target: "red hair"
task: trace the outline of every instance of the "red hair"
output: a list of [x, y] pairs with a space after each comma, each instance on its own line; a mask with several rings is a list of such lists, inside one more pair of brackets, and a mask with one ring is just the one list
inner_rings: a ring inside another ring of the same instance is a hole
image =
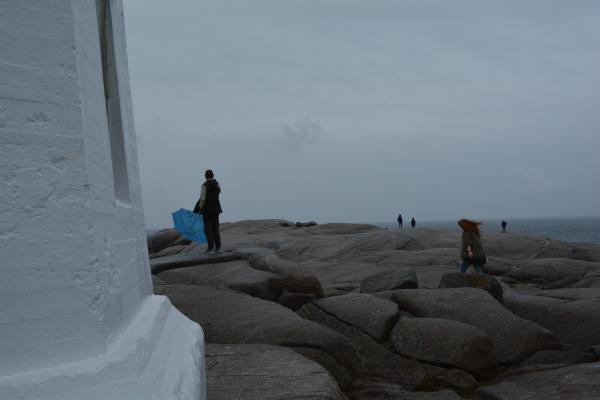
[[479, 228], [479, 226], [483, 223], [466, 219], [459, 219], [458, 224], [463, 230], [468, 231], [474, 234], [479, 238], [481, 235]]

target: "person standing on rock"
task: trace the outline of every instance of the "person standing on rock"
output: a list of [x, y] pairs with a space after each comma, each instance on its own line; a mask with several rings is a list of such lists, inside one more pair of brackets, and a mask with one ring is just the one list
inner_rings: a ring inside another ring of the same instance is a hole
[[210, 254], [221, 251], [221, 242], [219, 226], [219, 215], [222, 211], [219, 199], [221, 189], [218, 181], [214, 178], [214, 174], [212, 170], [208, 169], [205, 173], [206, 181], [202, 184], [201, 189], [200, 199], [198, 203], [198, 211], [203, 215], [204, 231], [207, 239], [208, 245], [206, 253]]
[[502, 233], [506, 233], [506, 230], [507, 222], [504, 220], [503, 219], [501, 223]]
[[482, 223], [466, 219], [459, 219], [458, 224], [463, 231], [461, 245], [461, 255], [462, 263], [460, 267], [460, 272], [465, 273], [471, 264], [474, 268], [477, 274], [483, 275], [483, 269], [482, 267], [487, 261], [485, 253], [481, 240], [481, 235], [479, 225]]
[[399, 225], [399, 228], [402, 229], [403, 221], [402, 215], [400, 213], [397, 218], [397, 221]]
[[411, 223], [411, 227], [414, 228], [416, 227], [416, 222], [414, 217], [412, 217]]

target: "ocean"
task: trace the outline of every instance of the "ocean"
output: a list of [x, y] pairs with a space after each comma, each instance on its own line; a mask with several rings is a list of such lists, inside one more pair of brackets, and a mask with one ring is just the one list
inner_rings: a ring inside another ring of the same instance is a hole
[[[521, 219], [504, 219], [508, 222], [507, 229], [508, 233], [522, 234], [536, 236], [574, 243], [600, 244], [600, 217], [575, 217], [571, 218], [543, 218]], [[459, 230], [456, 221], [420, 221], [415, 217], [418, 228], [428, 228], [450, 230]], [[501, 232], [500, 223], [502, 219], [483, 219], [482, 232]], [[382, 227], [394, 228], [398, 226], [394, 221], [389, 223], [378, 223], [374, 225]], [[410, 229], [410, 217], [404, 219], [404, 229]]]

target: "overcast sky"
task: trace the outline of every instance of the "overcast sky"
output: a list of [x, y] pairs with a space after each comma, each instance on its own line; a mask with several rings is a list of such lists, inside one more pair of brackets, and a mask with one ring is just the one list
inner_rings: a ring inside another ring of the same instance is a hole
[[296, 221], [341, 222], [392, 222], [398, 213], [420, 220], [600, 215], [600, 2], [593, 0], [440, 1], [288, 0], [176, 0], [126, 0], [125, 5], [129, 63], [147, 228], [171, 226], [170, 212], [182, 207], [192, 209], [198, 196], [205, 168], [212, 168], [222, 187], [223, 221], [279, 217]]

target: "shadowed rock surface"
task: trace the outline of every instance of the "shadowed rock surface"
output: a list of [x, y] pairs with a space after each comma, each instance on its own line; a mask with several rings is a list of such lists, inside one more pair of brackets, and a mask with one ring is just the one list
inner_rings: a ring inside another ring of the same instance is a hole
[[277, 400], [302, 399], [342, 400], [346, 399], [336, 382], [322, 366], [285, 347], [252, 344], [246, 345], [231, 345], [210, 344], [206, 345], [206, 360], [207, 398], [211, 400]]
[[600, 398], [600, 362], [590, 364], [582, 364], [561, 368], [551, 369], [539, 372], [526, 373], [508, 378], [499, 384], [483, 388], [477, 391], [474, 398], [478, 400], [538, 400], [542, 399], [563, 400], [591, 400]]

